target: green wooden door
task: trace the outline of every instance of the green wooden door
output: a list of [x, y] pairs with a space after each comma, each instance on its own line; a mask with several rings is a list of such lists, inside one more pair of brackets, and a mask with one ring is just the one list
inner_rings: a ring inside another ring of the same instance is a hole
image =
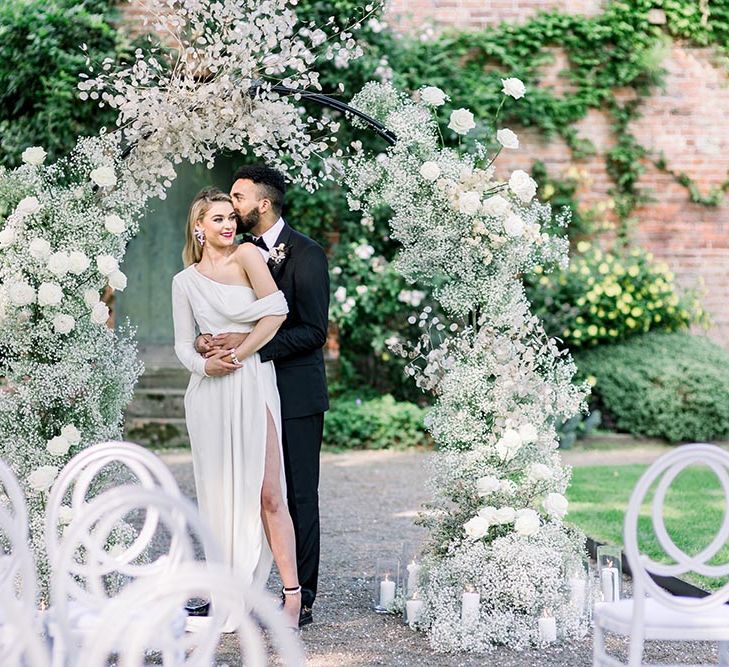
[[153, 200], [140, 224], [140, 230], [137, 236], [130, 242], [122, 269], [128, 276], [128, 285], [124, 291], [116, 294], [116, 322], [121, 323], [128, 317], [132, 324], [137, 327], [137, 337], [143, 357], [171, 357], [173, 336], [170, 289], [172, 277], [183, 268], [181, 254], [184, 243], [184, 231], [190, 202], [196, 193], [205, 186], [215, 185], [228, 192], [231, 182], [231, 176], [240, 159], [234, 162], [232, 158], [219, 158], [214, 169], [209, 170], [203, 165], [184, 164], [179, 166], [177, 178], [167, 193], [166, 200]]

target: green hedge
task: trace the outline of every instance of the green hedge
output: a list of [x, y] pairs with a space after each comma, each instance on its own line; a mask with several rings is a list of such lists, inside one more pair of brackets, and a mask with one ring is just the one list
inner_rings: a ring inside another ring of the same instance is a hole
[[617, 429], [635, 435], [662, 438], [671, 442], [720, 440], [729, 438], [729, 353], [706, 338], [685, 333], [655, 333], [637, 337], [623, 343], [602, 346], [574, 353], [579, 371], [593, 383], [593, 400], [608, 422], [612, 422]]
[[[118, 16], [117, 4], [111, 0], [3, 0], [0, 4], [0, 164], [11, 167], [19, 165], [21, 152], [28, 146], [43, 146], [47, 151], [51, 162], [68, 152], [75, 144], [79, 136], [96, 134], [102, 126], [114, 127], [117, 112], [99, 108], [95, 102], [79, 102], [77, 86], [79, 72], [86, 71], [86, 57], [80, 46], [85, 43], [95, 62], [100, 62], [106, 58], [130, 58], [133, 44], [115, 26]], [[144, 47], [142, 40], [136, 46]]]
[[427, 410], [409, 402], [398, 402], [390, 395], [363, 400], [350, 395], [334, 398], [329, 411], [326, 415], [324, 429], [324, 447], [331, 449], [381, 449], [392, 448], [401, 449], [417, 446], [431, 446], [431, 441], [423, 425], [423, 419]]

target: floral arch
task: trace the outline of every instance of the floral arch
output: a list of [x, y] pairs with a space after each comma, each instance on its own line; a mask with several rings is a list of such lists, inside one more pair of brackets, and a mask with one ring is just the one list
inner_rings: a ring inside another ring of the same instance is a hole
[[[389, 211], [392, 234], [403, 246], [396, 267], [407, 279], [432, 288], [448, 320], [420, 314], [421, 339], [395, 345], [395, 351], [410, 358], [408, 370], [422, 389], [437, 394], [426, 424], [440, 447], [433, 468], [434, 501], [422, 519], [430, 531], [421, 580], [425, 605], [421, 624], [437, 650], [486, 650], [495, 643], [518, 647], [540, 643], [539, 616], [553, 615], [565, 639], [586, 633], [584, 606], [575, 605], [567, 582], [582, 566], [584, 538], [563, 523], [569, 474], [558, 456], [555, 420], [581, 409], [586, 388], [573, 385], [574, 364], [547, 336], [530, 310], [519, 276], [539, 264], [566, 263], [566, 242], [541, 231], [550, 218], [550, 208], [534, 200], [535, 184], [523, 171], [499, 182], [488, 148], [479, 144], [472, 154], [443, 147], [434, 113], [446, 98], [438, 89], [424, 88], [416, 102], [387, 84], [369, 84], [346, 106], [317, 94], [316, 58], [325, 57], [345, 65], [360, 49], [349, 32], [310, 27], [296, 32], [295, 0], [183, 0], [172, 7], [163, 0], [149, 0], [157, 31], [169, 34], [178, 58], [167, 68], [160, 53], [138, 54], [131, 66], [91, 62], [79, 85], [82, 98], [118, 109], [118, 128], [81, 140], [69, 156], [47, 166], [42, 147], [25, 150], [23, 167], [0, 173], [0, 344], [3, 382], [0, 394], [0, 454], [24, 481], [31, 512], [31, 533], [42, 585], [48, 578], [48, 566], [43, 555], [43, 511], [46, 494], [61, 467], [80, 447], [120, 436], [123, 412], [141, 370], [131, 330], [106, 328], [108, 309], [99, 297], [103, 288], [124, 289], [127, 279], [118, 267], [149, 199], [164, 196], [181, 161], [213, 163], [218, 150], [252, 152], [308, 189], [338, 171], [352, 209], [367, 215], [382, 209]], [[336, 148], [336, 119], [302, 114], [301, 97], [333, 106], [372, 126], [392, 144], [384, 155], [374, 156], [358, 145]], [[467, 588], [480, 594], [479, 613], [469, 620], [461, 617], [461, 596]], [[451, 116], [450, 128], [463, 135], [474, 125], [471, 113], [460, 109]], [[524, 92], [519, 81], [507, 80], [503, 92], [518, 99]], [[310, 167], [313, 156], [325, 156], [320, 174]], [[500, 135], [501, 145], [513, 148], [515, 137]]]

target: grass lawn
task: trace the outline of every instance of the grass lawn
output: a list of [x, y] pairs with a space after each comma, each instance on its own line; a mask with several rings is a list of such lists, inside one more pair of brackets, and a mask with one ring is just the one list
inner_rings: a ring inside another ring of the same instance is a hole
[[[570, 502], [568, 518], [589, 536], [599, 541], [623, 546], [622, 536], [624, 515], [632, 490], [647, 466], [637, 465], [574, 467], [573, 480], [567, 494]], [[709, 544], [720, 527], [724, 512], [724, 495], [718, 480], [707, 467], [696, 466], [684, 470], [674, 481], [667, 494], [664, 509], [666, 530], [677, 546], [688, 554], [696, 554]], [[662, 552], [652, 528], [650, 503], [653, 495], [648, 493], [648, 502], [643, 505], [639, 522], [639, 543], [642, 551], [657, 561], [671, 562]], [[705, 589], [717, 588], [728, 579], [709, 579], [692, 573], [681, 577]], [[729, 563], [729, 544], [725, 544], [711, 564]]]

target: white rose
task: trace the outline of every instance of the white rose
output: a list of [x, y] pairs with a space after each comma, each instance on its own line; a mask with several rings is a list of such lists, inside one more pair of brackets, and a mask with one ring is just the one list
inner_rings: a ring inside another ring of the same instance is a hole
[[496, 450], [502, 461], [508, 461], [514, 457], [522, 445], [522, 440], [517, 431], [513, 429], [507, 429], [496, 444]]
[[497, 131], [496, 137], [498, 142], [505, 148], [510, 149], [519, 149], [519, 143], [518, 136], [511, 130], [507, 128], [502, 129]]
[[37, 238], [32, 239], [29, 245], [29, 254], [35, 259], [39, 261], [45, 261], [51, 256], [51, 246], [49, 242], [44, 239], [36, 237]]
[[50, 272], [59, 277], [62, 277], [70, 271], [71, 267], [70, 257], [67, 253], [60, 251], [50, 255], [47, 262], [47, 268]]
[[523, 202], [528, 203], [533, 198], [536, 193], [537, 185], [535, 181], [525, 172], [522, 170], [515, 170], [512, 174], [509, 180], [509, 187]]
[[75, 321], [72, 316], [65, 314], [57, 314], [53, 320], [53, 326], [56, 333], [63, 335], [70, 333], [75, 327]]
[[110, 233], [115, 235], [119, 235], [123, 233], [126, 228], [126, 224], [122, 218], [114, 214], [106, 216], [104, 223], [105, 229]]
[[441, 170], [439, 166], [436, 162], [432, 161], [425, 161], [421, 166], [419, 172], [422, 177], [426, 180], [432, 182], [437, 180], [441, 174]]
[[47, 491], [52, 485], [58, 474], [58, 468], [55, 466], [42, 466], [31, 473], [28, 477], [28, 482], [31, 488], [37, 491]]
[[369, 289], [367, 285], [357, 285], [355, 289], [356, 293], [361, 296], [362, 295], [368, 292]]
[[71, 506], [67, 505], [63, 505], [59, 508], [58, 517], [59, 523], [62, 525], [66, 525], [70, 524], [74, 516], [74, 512]]
[[91, 315], [91, 319], [93, 323], [101, 325], [105, 324], [109, 318], [109, 310], [106, 304], [100, 301], [93, 306]]
[[0, 248], [6, 248], [12, 245], [16, 238], [16, 231], [14, 226], [6, 226], [0, 233]]
[[463, 525], [467, 536], [473, 540], [481, 539], [488, 533], [489, 525], [488, 521], [479, 516], [477, 516], [472, 518]]
[[447, 97], [445, 93], [440, 88], [432, 86], [427, 86], [421, 90], [421, 98], [423, 102], [432, 106], [440, 106], [446, 103]]
[[361, 259], [368, 260], [374, 253], [374, 249], [371, 245], [367, 244], [362, 244], [355, 249], [355, 255]]
[[467, 134], [471, 129], [475, 128], [475, 123], [473, 114], [467, 109], [462, 108], [456, 110], [451, 113], [450, 119], [448, 127], [458, 134], [463, 135]]
[[56, 456], [62, 456], [66, 454], [70, 447], [70, 443], [63, 435], [59, 435], [48, 441], [46, 448], [49, 453]]
[[511, 213], [503, 222], [504, 229], [508, 236], [516, 238], [520, 237], [523, 235], [525, 228], [525, 224], [521, 217], [513, 213]]
[[78, 429], [74, 425], [70, 424], [65, 426], [61, 430], [61, 436], [65, 437], [71, 445], [78, 445], [81, 439], [81, 435]]
[[96, 264], [98, 269], [101, 274], [107, 277], [119, 269], [118, 261], [112, 255], [101, 255], [96, 258]]
[[89, 308], [94, 308], [94, 306], [100, 302], [100, 296], [97, 290], [92, 289], [88, 289], [84, 291], [83, 297], [84, 301]]
[[516, 515], [516, 511], [511, 507], [506, 506], [498, 509], [495, 514], [496, 523], [500, 524], [504, 524], [513, 522]]
[[493, 476], [484, 476], [477, 480], [476, 485], [479, 496], [485, 496], [498, 490], [500, 486], [500, 480]]
[[475, 191], [460, 192], [458, 203], [460, 212], [466, 215], [475, 215], [479, 210], [481, 205], [480, 194]]
[[116, 270], [108, 276], [108, 283], [111, 288], [118, 291], [123, 291], [127, 284], [127, 278], [125, 274], [120, 270]]
[[93, 182], [100, 187], [113, 187], [117, 181], [114, 171], [111, 167], [101, 167], [91, 170], [90, 177]]
[[527, 537], [536, 533], [540, 527], [540, 521], [538, 513], [534, 510], [528, 508], [517, 511], [514, 526], [515, 531], [521, 536]]
[[27, 147], [21, 155], [22, 161], [29, 165], [38, 166], [44, 162], [47, 155], [46, 151], [41, 147]]
[[530, 466], [528, 473], [528, 478], [532, 481], [543, 481], [552, 478], [553, 473], [550, 467], [541, 463], [535, 463]]
[[77, 251], [72, 251], [69, 255], [69, 266], [70, 272], [76, 275], [80, 275], [88, 269], [90, 265], [90, 260], [83, 252]]
[[525, 423], [519, 427], [518, 431], [521, 438], [524, 444], [529, 444], [534, 442], [538, 439], [539, 435], [538, 431], [533, 425], [529, 423]]
[[513, 78], [501, 79], [503, 94], [512, 96], [515, 99], [519, 99], [524, 96], [526, 89], [524, 84], [520, 79], [512, 77]]
[[543, 502], [543, 506], [547, 513], [554, 518], [562, 519], [566, 515], [568, 508], [568, 501], [565, 496], [559, 493], [549, 493]]
[[63, 298], [63, 290], [57, 283], [47, 283], [43, 282], [38, 289], [38, 303], [42, 306], [56, 306], [60, 304]]
[[345, 286], [341, 286], [337, 288], [334, 294], [335, 300], [340, 303], [345, 303], [347, 296], [347, 292]]
[[485, 215], [497, 218], [503, 218], [510, 210], [510, 204], [505, 198], [498, 194], [486, 199], [483, 203], [481, 210], [481, 212]]
[[11, 283], [8, 289], [8, 298], [11, 303], [18, 306], [25, 306], [35, 302], [36, 294], [32, 286], [27, 283], [22, 281], [20, 281]]
[[35, 196], [29, 196], [22, 199], [17, 206], [13, 214], [18, 218], [22, 219], [28, 216], [36, 213], [42, 209], [39, 201]]
[[485, 506], [478, 511], [478, 516], [484, 520], [490, 525], [498, 523], [496, 519], [497, 515], [497, 508], [493, 506]]

